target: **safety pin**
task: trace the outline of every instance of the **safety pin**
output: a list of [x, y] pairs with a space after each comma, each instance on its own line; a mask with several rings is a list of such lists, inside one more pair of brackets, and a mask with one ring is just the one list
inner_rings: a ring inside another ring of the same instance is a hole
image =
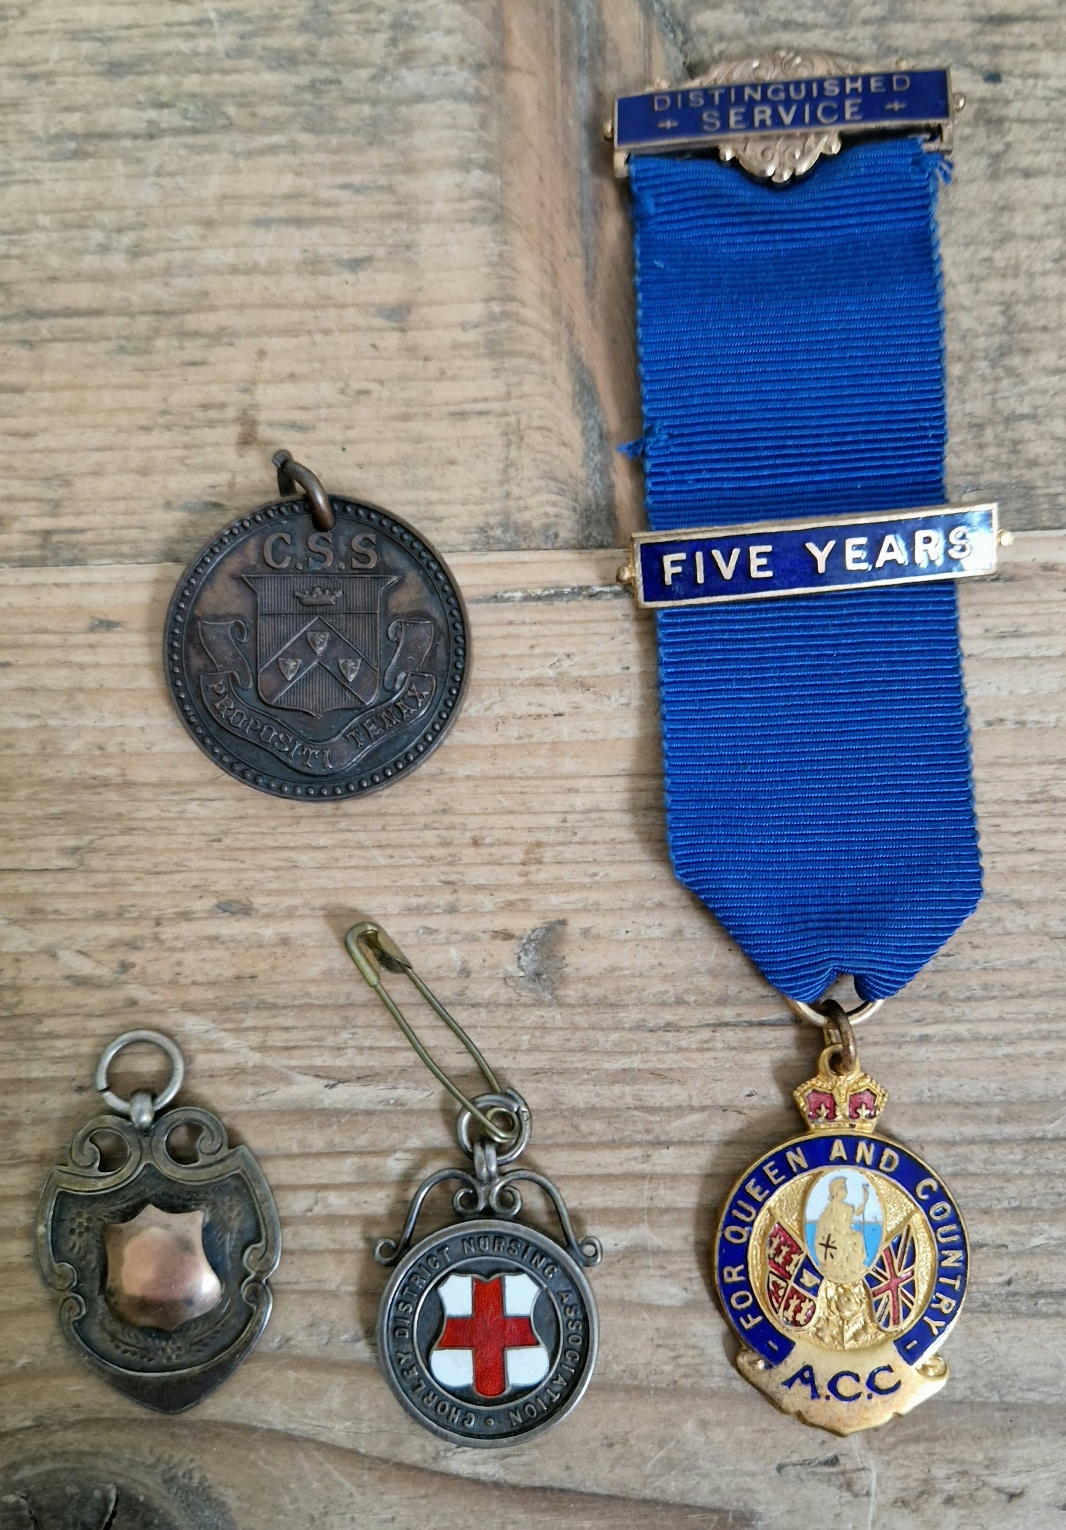
[[504, 1092], [496, 1076], [475, 1044], [417, 974], [409, 960], [381, 927], [373, 921], [362, 921], [352, 926], [345, 935], [345, 946], [351, 958], [368, 984], [377, 994], [423, 1063], [497, 1145], [507, 1143], [521, 1131], [522, 1124], [516, 1115], [502, 1106], [492, 1108], [492, 1114], [511, 1117], [513, 1124], [504, 1131], [460, 1089], [429, 1053], [384, 985], [378, 963], [391, 972], [407, 976], [418, 992], [465, 1047], [487, 1082], [491, 1093], [498, 1095]]

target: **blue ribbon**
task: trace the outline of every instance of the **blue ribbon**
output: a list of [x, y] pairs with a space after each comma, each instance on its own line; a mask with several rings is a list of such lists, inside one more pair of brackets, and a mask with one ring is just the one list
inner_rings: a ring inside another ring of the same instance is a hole
[[[978, 904], [980, 878], [954, 589], [940, 585], [657, 612], [669, 844], [677, 876], [701, 898], [774, 986], [796, 1000], [816, 1001], [840, 973], [852, 973], [863, 999], [886, 998], [910, 980]], [[943, 163], [912, 138], [851, 147], [797, 184], [777, 189], [712, 160], [632, 159], [647, 511], [654, 530], [934, 504], [944, 499], [943, 459], [946, 430], [941, 292], [935, 204]]]

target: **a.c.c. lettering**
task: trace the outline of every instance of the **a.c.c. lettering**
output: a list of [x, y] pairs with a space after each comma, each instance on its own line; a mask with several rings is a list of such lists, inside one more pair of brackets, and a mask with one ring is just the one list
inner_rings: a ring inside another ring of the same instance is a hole
[[[838, 1370], [820, 1385], [813, 1366], [805, 1364], [781, 1382], [783, 1388], [790, 1390], [795, 1386], [806, 1387], [813, 1402], [828, 1396], [846, 1404], [857, 1401], [865, 1394], [868, 1399], [891, 1395], [900, 1389], [902, 1382], [895, 1374], [891, 1365], [885, 1364], [873, 1368], [863, 1381], [860, 1373], [847, 1369]], [[895, 1377], [890, 1385], [882, 1384], [881, 1377]]]

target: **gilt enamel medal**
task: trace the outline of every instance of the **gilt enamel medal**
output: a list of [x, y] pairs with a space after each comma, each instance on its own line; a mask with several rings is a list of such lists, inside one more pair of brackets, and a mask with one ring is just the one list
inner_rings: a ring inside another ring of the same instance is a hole
[[911, 1151], [875, 1131], [887, 1095], [855, 1062], [846, 1073], [833, 1070], [834, 1047], [821, 1054], [817, 1075], [793, 1092], [808, 1132], [780, 1145], [752, 1164], [728, 1195], [714, 1242], [715, 1279], [723, 1311], [742, 1344], [736, 1359], [739, 1372], [784, 1412], [839, 1434], [876, 1426], [933, 1395], [946, 1381], [949, 1369], [938, 1351], [959, 1315], [968, 1282], [969, 1254], [964, 1221], [942, 1179]]
[[[982, 884], [956, 599], [969, 580], [994, 573], [1001, 533], [993, 501], [947, 503], [943, 291], [935, 209], [949, 179], [953, 122], [963, 105], [945, 68], [867, 68], [832, 55], [776, 49], [717, 64], [698, 79], [619, 99], [608, 133], [631, 196], [644, 431], [626, 450], [642, 460], [648, 521], [618, 577], [655, 616], [667, 827], [673, 869], [799, 1017], [826, 1033], [817, 1074], [795, 1093], [808, 1132], [759, 1157], [727, 1197], [712, 1256], [722, 1308], [741, 1343], [738, 1370], [785, 1413], [840, 1434], [878, 1425], [933, 1395], [948, 1377], [940, 1350], [960, 1312], [969, 1272], [966, 1234], [952, 1195], [925, 1162], [876, 1131], [886, 1094], [858, 1065], [853, 1032], [923, 969], [978, 905]], [[859, 1002], [845, 1012], [834, 985], [850, 979]]]

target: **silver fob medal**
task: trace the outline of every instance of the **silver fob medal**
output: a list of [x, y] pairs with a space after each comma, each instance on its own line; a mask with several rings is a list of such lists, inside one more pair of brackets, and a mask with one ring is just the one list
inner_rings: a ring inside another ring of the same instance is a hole
[[[272, 1300], [268, 1282], [280, 1258], [280, 1224], [273, 1196], [258, 1164], [246, 1146], [230, 1147], [224, 1125], [206, 1109], [170, 1105], [182, 1085], [183, 1056], [172, 1039], [151, 1030], [136, 1030], [117, 1037], [101, 1056], [94, 1081], [111, 1113], [93, 1116], [72, 1138], [65, 1161], [51, 1170], [42, 1193], [37, 1228], [38, 1259], [45, 1280], [59, 1298], [59, 1320], [69, 1342], [111, 1385], [146, 1406], [172, 1414], [196, 1404], [231, 1374], [255, 1345], [268, 1320]], [[140, 1041], [157, 1046], [171, 1059], [171, 1078], [157, 1096], [141, 1089], [123, 1100], [108, 1087], [108, 1068], [121, 1050]], [[172, 1138], [179, 1127], [191, 1130], [191, 1145], [179, 1160], [172, 1152]], [[120, 1145], [118, 1165], [104, 1165], [103, 1154], [109, 1141]]]
[[[462, 1105], [455, 1129], [469, 1165], [438, 1170], [423, 1181], [414, 1195], [399, 1238], [379, 1241], [374, 1257], [394, 1271], [379, 1303], [378, 1350], [386, 1379], [404, 1408], [430, 1431], [456, 1445], [509, 1446], [539, 1434], [572, 1411], [586, 1390], [595, 1364], [598, 1330], [595, 1303], [583, 1270], [599, 1262], [602, 1248], [596, 1238], [576, 1239], [562, 1195], [550, 1181], [531, 1170], [513, 1167], [531, 1138], [531, 1115], [520, 1094], [502, 1087], [476, 1047], [412, 969], [411, 964], [378, 925], [364, 921], [347, 932], [346, 949], [428, 1067]], [[382, 983], [379, 966], [406, 976], [470, 1052], [492, 1092], [468, 1100], [427, 1053]], [[458, 1185], [452, 1199], [459, 1221], [412, 1245], [416, 1222], [430, 1192], [443, 1183]], [[534, 1184], [546, 1194], [557, 1213], [565, 1245], [516, 1219], [523, 1208], [518, 1183]]]

